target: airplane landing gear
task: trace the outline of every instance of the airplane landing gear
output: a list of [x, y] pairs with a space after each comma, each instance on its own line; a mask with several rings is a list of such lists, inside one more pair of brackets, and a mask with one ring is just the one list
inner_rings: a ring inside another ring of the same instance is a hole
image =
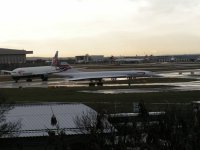
[[32, 80], [33, 79], [29, 78], [25, 81], [30, 82], [32, 82]]
[[46, 75], [42, 75], [41, 77], [42, 81], [48, 81], [48, 76]]
[[130, 77], [126, 78], [128, 79], [128, 86], [130, 87], [131, 86], [131, 82], [136, 78], [134, 77]]
[[95, 85], [95, 83], [91, 82], [89, 84], [90, 87], [94, 87]]
[[44, 77], [46, 78], [42, 78], [42, 81], [48, 81], [48, 77]]
[[101, 82], [97, 82], [97, 86], [103, 86], [103, 83]]
[[[103, 86], [103, 82], [102, 82], [102, 79], [97, 80], [98, 82], [95, 83], [95, 82], [93, 82], [93, 80], [91, 80], [91, 82], [89, 83], [89, 86], [93, 86], [94, 88], [95, 84], [98, 86]], [[96, 80], [95, 81], [96, 81]]]
[[21, 78], [17, 77], [13, 77], [13, 81], [14, 79], [15, 83], [18, 83], [18, 80]]
[[111, 81], [116, 81], [118, 79], [116, 78], [111, 78]]

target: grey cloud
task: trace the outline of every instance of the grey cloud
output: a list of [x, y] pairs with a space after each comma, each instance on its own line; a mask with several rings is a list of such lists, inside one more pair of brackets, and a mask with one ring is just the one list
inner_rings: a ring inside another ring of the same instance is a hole
[[[143, 32], [160, 34], [173, 33], [182, 33], [189, 32], [192, 34], [200, 34], [198, 30], [196, 30], [200, 23], [199, 19], [200, 15], [200, 1], [198, 0], [144, 0], [142, 1], [150, 4], [143, 7], [140, 7], [138, 16], [133, 15], [133, 19], [132, 20], [133, 24], [137, 22], [138, 26], [142, 27], [146, 30]], [[137, 1], [141, 1], [143, 0], [131, 0], [135, 2]]]
[[150, 11], [155, 13], [164, 14], [171, 14], [175, 12], [180, 11], [191, 10], [191, 12], [194, 8], [199, 7], [200, 3], [200, 1], [198, 0], [143, 0], [145, 1], [151, 4], [150, 5], [150, 6], [146, 8], [141, 8], [143, 11], [146, 9], [146, 11]]

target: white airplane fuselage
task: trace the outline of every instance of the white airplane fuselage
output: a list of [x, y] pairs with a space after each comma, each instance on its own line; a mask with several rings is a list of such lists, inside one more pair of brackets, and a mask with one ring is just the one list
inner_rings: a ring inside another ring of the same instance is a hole
[[57, 73], [56, 73], [57, 75], [62, 76], [69, 77], [68, 81], [69, 79], [70, 81], [87, 80], [99, 80], [105, 78], [121, 78], [125, 77], [129, 78], [136, 77], [150, 77], [156, 75], [153, 72], [149, 71], [129, 70], [131, 71], [104, 71], [88, 72], [75, 72], [68, 70], [63, 72]]
[[32, 76], [43, 75], [52, 73], [59, 72], [55, 69], [57, 68], [53, 66], [41, 66], [39, 67], [28, 67], [13, 69], [15, 70], [11, 71], [11, 76], [14, 77], [21, 77], [19, 78]]

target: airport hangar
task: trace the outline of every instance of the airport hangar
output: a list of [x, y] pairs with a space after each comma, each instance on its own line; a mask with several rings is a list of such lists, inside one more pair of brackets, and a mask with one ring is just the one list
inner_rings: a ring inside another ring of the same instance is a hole
[[17, 64], [26, 63], [26, 55], [29, 54], [33, 54], [33, 51], [20, 50], [14, 49], [0, 48], [0, 64]]

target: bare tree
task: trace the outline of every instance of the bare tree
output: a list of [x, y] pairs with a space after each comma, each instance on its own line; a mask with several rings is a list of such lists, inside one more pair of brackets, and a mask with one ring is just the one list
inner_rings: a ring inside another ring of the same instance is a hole
[[6, 103], [6, 101], [5, 97], [1, 92], [0, 95], [0, 137], [11, 137], [15, 135], [17, 135], [17, 131], [21, 128], [21, 123], [20, 121], [14, 122], [7, 122], [6, 119], [5, 114], [9, 111], [14, 108], [14, 106], [10, 104]]
[[89, 112], [82, 112], [84, 113], [80, 116], [76, 116], [76, 119], [75, 117], [74, 122], [76, 126], [79, 130], [81, 133], [85, 134], [92, 133], [96, 132], [97, 116], [96, 113], [95, 113], [91, 111]]
[[74, 119], [74, 123], [75, 123], [78, 130], [81, 134], [85, 134], [89, 136], [88, 140], [89, 138], [90, 147], [87, 148], [90, 149], [105, 149], [110, 145], [112, 145], [113, 138], [115, 131], [114, 127], [108, 122], [108, 120], [107, 116], [104, 111], [97, 113], [93, 111], [88, 111], [90, 112], [82, 112], [84, 113], [80, 116], [78, 116]]

